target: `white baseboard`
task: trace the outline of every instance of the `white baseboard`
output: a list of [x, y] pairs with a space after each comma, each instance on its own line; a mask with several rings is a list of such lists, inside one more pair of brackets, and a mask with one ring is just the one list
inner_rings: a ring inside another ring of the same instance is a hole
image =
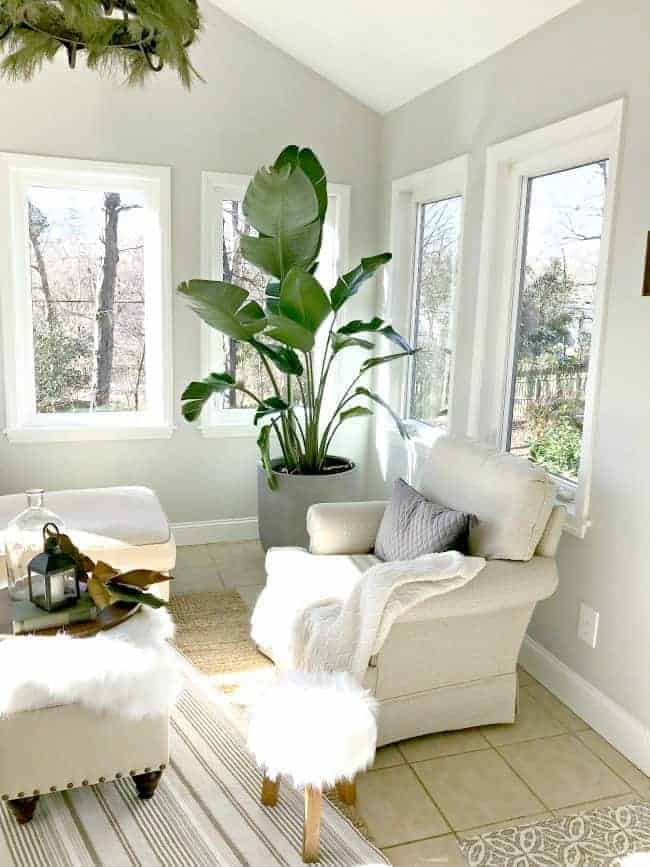
[[217, 520], [209, 521], [176, 523], [171, 525], [177, 546], [192, 545], [198, 545], [219, 542], [253, 540], [258, 538], [258, 522], [256, 516], [246, 518]]
[[646, 774], [650, 775], [650, 729], [627, 711], [570, 668], [530, 636], [525, 636], [519, 660], [522, 667], [547, 688]]

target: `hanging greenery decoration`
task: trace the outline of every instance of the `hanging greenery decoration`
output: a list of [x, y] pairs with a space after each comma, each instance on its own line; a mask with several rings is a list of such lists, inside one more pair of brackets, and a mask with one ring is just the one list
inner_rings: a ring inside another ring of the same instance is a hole
[[129, 85], [141, 85], [151, 72], [158, 72], [166, 65], [176, 70], [183, 84], [189, 88], [193, 78], [198, 76], [189, 59], [188, 50], [201, 26], [201, 22], [196, 0], [0, 0], [0, 56], [4, 55], [0, 65], [0, 73], [11, 80], [30, 80], [42, 67], [44, 61], [53, 59], [61, 49], [65, 50], [70, 68], [75, 69], [78, 54], [84, 51], [88, 67], [105, 74], [123, 73]]

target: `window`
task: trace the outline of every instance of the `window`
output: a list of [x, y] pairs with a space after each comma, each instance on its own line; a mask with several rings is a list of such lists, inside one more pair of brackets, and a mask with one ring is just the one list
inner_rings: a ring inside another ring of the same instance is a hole
[[168, 228], [168, 170], [134, 167], [4, 154], [1, 158], [2, 179], [8, 210], [3, 216], [2, 235], [7, 241], [7, 291], [2, 295], [7, 399], [7, 433], [11, 440], [21, 441], [138, 436], [167, 436], [171, 434], [170, 407]]
[[525, 456], [565, 481], [576, 483], [581, 459], [586, 390], [590, 361], [591, 339], [605, 205], [608, 159], [530, 178], [525, 183], [522, 210], [523, 233], [514, 355], [504, 436], [506, 449]]
[[411, 363], [408, 417], [434, 426], [445, 425], [448, 410], [452, 363], [452, 318], [456, 290], [462, 207], [462, 196], [456, 196], [444, 200], [422, 203], [418, 205], [416, 255], [414, 271], [412, 342], [418, 350]]
[[598, 394], [599, 360], [608, 269], [609, 236], [615, 197], [615, 185], [623, 103], [618, 101], [493, 146], [487, 149], [485, 196], [468, 431], [471, 436], [494, 441], [504, 450], [518, 454], [546, 468], [557, 479], [560, 498], [569, 505], [568, 531], [582, 537], [588, 525], [593, 427]]
[[[415, 433], [428, 440], [432, 428], [449, 428], [453, 405], [453, 376], [456, 324], [460, 279], [463, 214], [468, 158], [463, 156], [394, 182], [392, 202], [392, 246], [394, 257], [388, 315], [402, 331], [410, 335], [411, 342], [418, 350], [390, 387], [393, 400], [402, 404], [403, 412]], [[411, 287], [405, 298], [404, 287]]]
[[[242, 209], [242, 203], [250, 178], [246, 176], [203, 172], [203, 234], [202, 255], [203, 273], [210, 279], [223, 279], [236, 284], [249, 291], [254, 299], [263, 304], [268, 275], [244, 259], [239, 253], [239, 235], [256, 231], [247, 222]], [[202, 324], [203, 372], [211, 370], [227, 371], [239, 381], [244, 381], [253, 393], [269, 395], [272, 388], [258, 354], [245, 344], [233, 340]], [[349, 207], [349, 187], [328, 183], [329, 200], [317, 275], [326, 288], [334, 285], [337, 271], [345, 266], [345, 248]], [[204, 414], [201, 430], [208, 436], [237, 436], [254, 434], [252, 400], [235, 390], [222, 394], [220, 402], [215, 398]]]

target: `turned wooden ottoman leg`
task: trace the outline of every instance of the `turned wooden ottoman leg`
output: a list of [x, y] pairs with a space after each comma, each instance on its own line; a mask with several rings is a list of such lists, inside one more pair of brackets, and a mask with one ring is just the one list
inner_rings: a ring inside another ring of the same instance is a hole
[[141, 799], [151, 799], [154, 793], [162, 775], [162, 771], [158, 771], [148, 772], [140, 774], [134, 774], [132, 777], [136, 787], [138, 795]]
[[279, 776], [274, 782], [267, 777], [265, 775], [262, 782], [261, 803], [266, 806], [274, 807], [277, 804], [280, 782]]
[[336, 782], [336, 790], [339, 797], [343, 803], [349, 806], [355, 806], [356, 802], [356, 784], [354, 779], [349, 780], [347, 779]]
[[322, 802], [322, 795], [321, 790], [310, 786], [306, 786], [304, 792], [304, 817], [303, 840], [303, 863], [317, 863], [319, 854], [320, 828]]
[[22, 825], [31, 821], [33, 817], [39, 799], [39, 795], [9, 800], [8, 805], [12, 812], [18, 824]]

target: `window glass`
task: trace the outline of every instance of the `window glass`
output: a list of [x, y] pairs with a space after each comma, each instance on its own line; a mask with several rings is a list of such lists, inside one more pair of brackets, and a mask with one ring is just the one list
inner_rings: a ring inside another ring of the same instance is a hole
[[413, 343], [419, 349], [412, 361], [408, 417], [436, 426], [446, 424], [452, 368], [452, 316], [457, 283], [458, 259], [462, 212], [462, 196], [456, 196], [448, 199], [420, 204], [418, 208], [416, 258], [414, 273]]
[[577, 480], [580, 463], [587, 377], [589, 369], [594, 300], [597, 282], [608, 168], [608, 160], [593, 163], [528, 179], [525, 192], [523, 210], [523, 235], [513, 370], [507, 417], [507, 448], [540, 464], [552, 473], [573, 482]]
[[82, 413], [144, 410], [146, 405], [143, 195], [138, 192], [84, 190], [29, 186], [27, 190], [27, 212], [29, 243], [29, 279], [31, 296], [36, 402], [37, 413]]

